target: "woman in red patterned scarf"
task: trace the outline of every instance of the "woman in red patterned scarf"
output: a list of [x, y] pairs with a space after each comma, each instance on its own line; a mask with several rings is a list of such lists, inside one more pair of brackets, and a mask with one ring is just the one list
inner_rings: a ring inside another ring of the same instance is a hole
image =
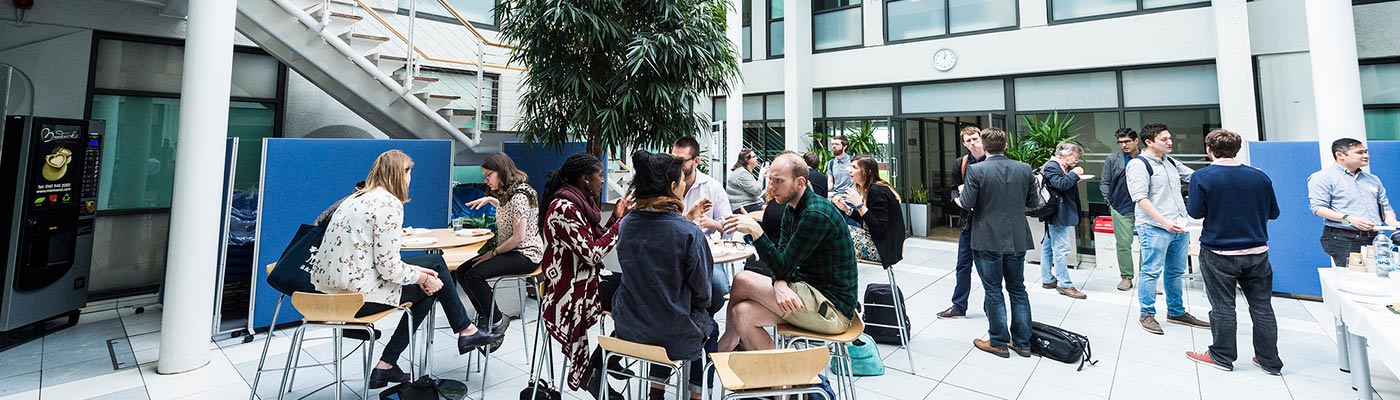
[[597, 158], [585, 153], [578, 153], [568, 158], [560, 168], [550, 173], [545, 188], [546, 199], [540, 212], [546, 248], [542, 263], [546, 277], [542, 301], [546, 330], [559, 343], [570, 364], [568, 386], [575, 391], [584, 383], [590, 368], [588, 329], [597, 323], [602, 310], [609, 308], [612, 292], [618, 285], [602, 284], [603, 257], [612, 251], [617, 243], [619, 222], [629, 209], [628, 198], [619, 200], [610, 220], [601, 226], [600, 210], [597, 204], [603, 184], [602, 165]]

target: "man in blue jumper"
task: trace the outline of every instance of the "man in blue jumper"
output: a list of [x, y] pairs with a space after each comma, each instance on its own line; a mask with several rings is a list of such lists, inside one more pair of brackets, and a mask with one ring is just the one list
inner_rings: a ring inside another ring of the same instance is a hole
[[1218, 128], [1205, 137], [1206, 152], [1214, 162], [1195, 173], [1189, 184], [1187, 211], [1191, 217], [1204, 219], [1200, 242], [1202, 250], [1200, 256], [1207, 297], [1212, 307], [1210, 317], [1213, 342], [1206, 352], [1186, 352], [1187, 358], [1226, 371], [1231, 371], [1237, 355], [1235, 305], [1236, 285], [1241, 289], [1248, 304], [1253, 327], [1254, 365], [1270, 375], [1279, 376], [1282, 364], [1277, 351], [1278, 329], [1271, 303], [1272, 285], [1272, 272], [1268, 254], [1266, 221], [1277, 219], [1280, 213], [1270, 178], [1257, 168], [1244, 165], [1233, 159], [1242, 145], [1240, 135]]

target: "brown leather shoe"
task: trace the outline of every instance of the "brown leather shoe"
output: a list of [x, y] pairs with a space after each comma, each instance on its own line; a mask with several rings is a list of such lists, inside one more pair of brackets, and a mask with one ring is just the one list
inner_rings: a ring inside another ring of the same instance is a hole
[[948, 319], [962, 317], [966, 315], [965, 311], [961, 311], [954, 307], [950, 307], [943, 311], [936, 314], [937, 318], [942, 319]]
[[1057, 292], [1062, 295], [1075, 299], [1086, 299], [1088, 296], [1076, 288], [1069, 287], [1067, 288], [1056, 288]]
[[1059, 286], [1058, 285], [1057, 281], [1050, 281], [1052, 282], [1042, 283], [1042, 288], [1047, 289], [1055, 289]]
[[976, 348], [983, 351], [1002, 358], [1009, 358], [1009, 352], [1007, 348], [994, 346], [991, 342], [980, 339], [974, 339], [973, 343]]
[[1140, 324], [1144, 330], [1157, 335], [1163, 335], [1164, 332], [1161, 326], [1153, 315], [1142, 315], [1140, 318]]
[[1212, 326], [1206, 321], [1200, 320], [1188, 313], [1177, 316], [1168, 316], [1166, 321], [1184, 325], [1204, 329], [1208, 329]]
[[1008, 345], [1008, 349], [1014, 352], [1018, 355], [1024, 358], [1028, 358], [1032, 356], [1032, 353], [1030, 349], [1023, 349], [1018, 347], [1013, 344]]

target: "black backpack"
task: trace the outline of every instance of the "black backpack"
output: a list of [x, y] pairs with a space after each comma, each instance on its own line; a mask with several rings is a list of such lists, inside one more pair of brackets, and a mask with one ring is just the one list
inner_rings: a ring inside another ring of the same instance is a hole
[[[903, 302], [902, 291], [895, 290], [893, 294], [889, 284], [873, 283], [867, 285], [864, 296], [863, 317], [866, 324], [865, 333], [870, 335], [877, 343], [896, 345], [902, 344], [898, 329], [894, 328], [875, 326], [871, 326], [871, 323], [892, 326], [898, 326], [899, 324], [895, 317], [894, 297], [899, 296], [902, 306], [907, 307], [907, 303]], [[900, 316], [902, 320], [906, 337], [909, 337], [910, 325], [906, 309], [905, 314]]]
[[1070, 364], [1079, 363], [1077, 371], [1082, 370], [1085, 364], [1095, 365], [1098, 360], [1091, 360], [1092, 354], [1089, 339], [1085, 336], [1053, 326], [1033, 321], [1031, 342], [1032, 352], [1043, 357]]
[[1029, 217], [1040, 218], [1046, 218], [1053, 215], [1057, 212], [1060, 195], [1049, 187], [1043, 176], [1042, 169], [1035, 169], [1033, 172], [1033, 190], [1037, 198], [1037, 202], [1036, 206], [1026, 208], [1025, 215]]

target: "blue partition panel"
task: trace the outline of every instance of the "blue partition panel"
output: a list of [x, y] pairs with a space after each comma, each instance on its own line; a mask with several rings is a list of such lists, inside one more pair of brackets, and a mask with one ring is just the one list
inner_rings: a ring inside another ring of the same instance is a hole
[[1400, 141], [1369, 141], [1367, 145], [1370, 155], [1370, 171], [1381, 179], [1393, 208], [1400, 208], [1400, 204], [1393, 203], [1400, 199]]
[[1270, 256], [1274, 274], [1274, 291], [1295, 294], [1321, 296], [1319, 278], [1315, 269], [1331, 265], [1330, 258], [1323, 252], [1319, 242], [1323, 221], [1308, 210], [1307, 177], [1320, 169], [1317, 142], [1250, 142], [1249, 149], [1251, 164], [1267, 173], [1272, 181], [1281, 212], [1279, 218], [1268, 225]]
[[[452, 150], [451, 142], [446, 140], [303, 139], [265, 138], [262, 171], [260, 212], [254, 282], [256, 286], [250, 318], [251, 326], [261, 328], [270, 325], [273, 312], [279, 293], [267, 285], [265, 266], [276, 261], [301, 224], [310, 224], [328, 206], [352, 192], [356, 182], [365, 179], [374, 160], [382, 152], [393, 149], [401, 150], [414, 160], [414, 164], [409, 193], [411, 202], [405, 205], [404, 226], [428, 228], [447, 227], [449, 215], [449, 197]], [[283, 304], [277, 323], [283, 323], [301, 318], [287, 303]]]
[[528, 182], [537, 192], [543, 195], [544, 186], [548, 173], [560, 167], [567, 158], [573, 154], [587, 150], [587, 144], [581, 142], [564, 144], [560, 149], [550, 149], [521, 142], [505, 142], [503, 146], [503, 152], [509, 156], [520, 170], [528, 175]]

